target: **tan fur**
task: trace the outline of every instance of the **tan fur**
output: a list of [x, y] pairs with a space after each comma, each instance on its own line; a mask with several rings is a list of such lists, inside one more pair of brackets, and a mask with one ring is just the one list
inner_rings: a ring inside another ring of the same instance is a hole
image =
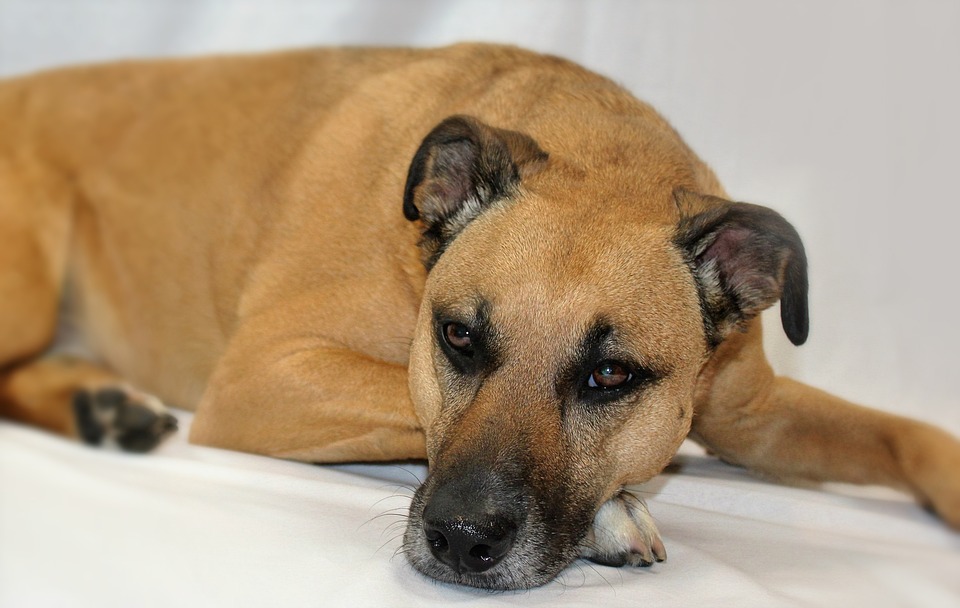
[[[759, 323], [733, 333], [711, 354], [707, 346], [694, 283], [685, 260], [671, 241], [681, 214], [712, 206], [711, 198], [675, 199], [678, 189], [723, 198], [717, 179], [658, 114], [612, 83], [568, 62], [507, 47], [460, 45], [439, 50], [325, 50], [67, 69], [0, 83], [0, 364], [6, 366], [2, 413], [68, 434], [74, 432], [68, 406], [32, 410], [44, 385], [19, 378], [53, 341], [58, 302], [104, 369], [173, 405], [197, 411], [190, 438], [197, 443], [309, 461], [460, 458], [480, 442], [494, 450], [526, 437], [543, 484], [551, 484], [551, 470], [567, 469], [595, 510], [628, 483], [644, 481], [661, 471], [688, 432], [723, 458], [771, 475], [905, 486], [960, 528], [960, 444], [932, 427], [854, 406], [771, 373], [761, 349]], [[404, 176], [422, 138], [442, 119], [458, 113], [529, 135], [550, 158], [527, 169], [512, 203], [494, 206], [468, 223], [428, 274], [417, 246], [423, 224], [406, 221], [400, 211]], [[594, 437], [584, 425], [582, 445], [567, 446], [549, 371], [573, 346], [573, 337], [599, 313], [624, 334], [637, 359], [665, 372], [612, 432]], [[456, 395], [438, 368], [432, 313], [435, 306], [463, 307], [480, 293], [496, 299], [494, 320], [509, 344], [509, 358], [474, 397]], [[104, 371], [78, 367], [51, 384], [50, 393], [82, 388]]]
[[105, 387], [120, 384], [121, 380], [102, 367], [81, 360], [62, 356], [41, 357], [27, 364], [16, 366], [0, 378], [0, 415], [6, 418], [17, 419], [65, 435], [71, 436], [76, 434], [76, 427], [70, 406], [74, 393], [78, 390], [95, 390]]

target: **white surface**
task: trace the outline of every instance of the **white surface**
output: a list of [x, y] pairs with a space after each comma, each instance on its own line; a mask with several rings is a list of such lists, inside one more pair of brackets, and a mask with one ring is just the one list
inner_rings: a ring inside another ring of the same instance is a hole
[[530, 591], [495, 594], [437, 583], [416, 573], [397, 552], [411, 486], [426, 473], [421, 465], [394, 465], [321, 467], [187, 445], [185, 438], [190, 416], [181, 412], [182, 432], [148, 457], [87, 449], [24, 427], [0, 423], [0, 605], [14, 607], [284, 606], [448, 606], [452, 605], [601, 606], [956, 606], [960, 596], [960, 540], [902, 496], [882, 488], [835, 488], [831, 491], [782, 487], [762, 482], [687, 447], [679, 459], [682, 473], [666, 473], [642, 488], [667, 545], [668, 560], [651, 568], [607, 568], [579, 561], [552, 584]]
[[[791, 348], [769, 315], [768, 342], [776, 369], [852, 399], [960, 431], [956, 257], [957, 175], [960, 154], [960, 2], [781, 2], [762, 0], [717, 2], [538, 1], [294, 1], [0, 0], [0, 76], [69, 63], [118, 58], [345, 43], [433, 45], [467, 39], [511, 42], [573, 58], [620, 81], [660, 109], [718, 174], [734, 198], [771, 205], [794, 222], [806, 242], [811, 263], [812, 338], [802, 349]], [[0, 605], [274, 605], [625, 604], [690, 605], [960, 605], [959, 539], [908, 504], [778, 487], [754, 481], [720, 464], [694, 459], [687, 474], [656, 480], [652, 511], [662, 524], [671, 560], [651, 571], [576, 567], [560, 583], [530, 593], [491, 595], [442, 586], [418, 577], [393, 552], [397, 543], [377, 513], [407, 504], [383, 477], [408, 482], [408, 474], [389, 466], [358, 470], [311, 467], [186, 446], [182, 436], [152, 458], [125, 458], [88, 451], [6, 424], [0, 426]]]

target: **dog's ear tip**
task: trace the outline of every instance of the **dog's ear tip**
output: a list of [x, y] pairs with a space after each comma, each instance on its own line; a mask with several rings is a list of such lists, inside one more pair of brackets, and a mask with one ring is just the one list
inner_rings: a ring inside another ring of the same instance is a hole
[[785, 279], [781, 296], [781, 320], [784, 331], [794, 345], [799, 346], [805, 343], [809, 334], [809, 317], [807, 263], [803, 246], [795, 230], [791, 229], [795, 243], [792, 251], [793, 255], [787, 266]]
[[789, 285], [782, 294], [780, 312], [782, 327], [789, 340], [796, 346], [800, 346], [805, 343], [809, 335], [809, 317], [806, 290], [795, 294]]
[[784, 331], [791, 343], [797, 346], [801, 346], [807, 341], [809, 334], [809, 324], [807, 320], [799, 322], [792, 320], [788, 321], [783, 317], [782, 322]]
[[405, 201], [403, 207], [403, 214], [406, 219], [410, 221], [415, 221], [420, 219], [420, 213], [416, 206], [410, 201]]

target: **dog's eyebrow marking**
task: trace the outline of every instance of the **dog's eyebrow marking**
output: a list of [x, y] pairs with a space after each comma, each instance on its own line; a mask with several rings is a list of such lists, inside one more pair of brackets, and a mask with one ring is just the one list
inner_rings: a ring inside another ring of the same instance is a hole
[[491, 322], [492, 303], [488, 300], [479, 296], [473, 318], [473, 327], [480, 338], [484, 356], [483, 369], [484, 374], [488, 374], [494, 369], [499, 366], [501, 350], [501, 339], [498, 332]]
[[598, 318], [591, 325], [573, 351], [569, 360], [561, 369], [558, 375], [555, 387], [557, 394], [562, 397], [575, 392], [581, 378], [585, 377], [593, 368], [594, 364], [598, 362], [603, 354], [612, 350], [610, 343], [612, 338], [613, 330], [612, 326], [603, 318]]
[[592, 359], [598, 359], [602, 352], [609, 351], [613, 341], [613, 328], [605, 319], [601, 318], [596, 320], [584, 336], [577, 350], [578, 354], [581, 358]]
[[565, 401], [578, 394], [582, 382], [602, 360], [618, 360], [629, 366], [634, 374], [638, 375], [636, 382], [644, 384], [654, 382], [666, 375], [666, 367], [660, 362], [648, 361], [646, 357], [636, 357], [631, 349], [618, 338], [618, 333], [612, 324], [605, 318], [599, 316], [582, 335], [579, 343], [574, 349], [566, 365], [561, 368], [554, 386], [558, 396]]
[[[491, 322], [492, 303], [485, 298], [477, 296], [469, 309], [461, 306], [439, 305], [434, 310], [434, 323], [438, 341], [451, 363], [462, 373], [486, 377], [498, 367], [502, 360], [502, 338]], [[450, 322], [462, 323], [471, 329], [474, 355], [468, 359], [460, 358], [446, 346], [443, 336], [443, 327]]]

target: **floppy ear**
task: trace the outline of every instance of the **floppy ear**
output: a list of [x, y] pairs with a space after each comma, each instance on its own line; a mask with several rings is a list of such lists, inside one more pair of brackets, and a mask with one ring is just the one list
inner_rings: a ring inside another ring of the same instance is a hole
[[[682, 215], [674, 241], [686, 253], [699, 289], [708, 340], [714, 347], [736, 328], [742, 328], [747, 321], [780, 300], [782, 325], [787, 336], [796, 346], [805, 342], [809, 329], [807, 298], [808, 287], [806, 258], [802, 243], [795, 229], [779, 214], [767, 208], [679, 190], [675, 194]], [[691, 215], [684, 209], [704, 209]]]
[[522, 133], [490, 127], [473, 117], [458, 115], [447, 118], [433, 129], [422, 142], [412, 161], [405, 185], [403, 211], [408, 220], [423, 220], [423, 230], [420, 245], [424, 262], [429, 270], [443, 251], [463, 228], [493, 202], [507, 197], [514, 193], [522, 177], [541, 166], [548, 157], [532, 138]]

